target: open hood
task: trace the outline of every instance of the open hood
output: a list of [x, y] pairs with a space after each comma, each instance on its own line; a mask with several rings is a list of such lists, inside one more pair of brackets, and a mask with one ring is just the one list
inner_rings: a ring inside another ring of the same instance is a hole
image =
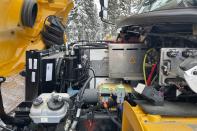
[[180, 24], [178, 23], [182, 24], [186, 23], [197, 24], [197, 8], [179, 8], [175, 9], [170, 9], [158, 11], [149, 12], [140, 14], [137, 14], [126, 18], [117, 23], [118, 28], [124, 27], [127, 26], [146, 26], [158, 24], [170, 24], [168, 23]]

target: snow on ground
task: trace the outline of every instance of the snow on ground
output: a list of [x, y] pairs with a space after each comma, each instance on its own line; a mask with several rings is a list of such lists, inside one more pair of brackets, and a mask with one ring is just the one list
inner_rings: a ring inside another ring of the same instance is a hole
[[14, 75], [12, 76], [7, 78], [5, 83], [2, 84], [2, 93], [4, 105], [5, 110], [7, 113], [11, 111], [19, 104], [24, 100], [25, 92], [25, 78], [19, 75]]

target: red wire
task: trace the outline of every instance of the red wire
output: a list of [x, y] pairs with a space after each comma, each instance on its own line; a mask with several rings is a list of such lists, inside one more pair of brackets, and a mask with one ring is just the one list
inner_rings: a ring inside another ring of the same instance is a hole
[[148, 77], [147, 82], [147, 86], [150, 86], [151, 84], [151, 82], [152, 78], [157, 66], [157, 64], [153, 64], [151, 70], [151, 71]]

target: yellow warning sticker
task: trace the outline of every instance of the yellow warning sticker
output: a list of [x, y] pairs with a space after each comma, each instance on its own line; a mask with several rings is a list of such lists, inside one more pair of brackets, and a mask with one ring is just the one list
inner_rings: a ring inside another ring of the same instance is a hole
[[131, 57], [130, 61], [132, 65], [133, 64], [136, 64], [136, 58], [135, 57]]

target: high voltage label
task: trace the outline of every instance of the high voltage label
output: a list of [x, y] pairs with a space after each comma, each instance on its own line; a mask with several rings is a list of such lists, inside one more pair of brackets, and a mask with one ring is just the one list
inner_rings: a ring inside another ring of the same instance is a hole
[[130, 62], [132, 64], [136, 64], [136, 58], [135, 57], [131, 57]]

